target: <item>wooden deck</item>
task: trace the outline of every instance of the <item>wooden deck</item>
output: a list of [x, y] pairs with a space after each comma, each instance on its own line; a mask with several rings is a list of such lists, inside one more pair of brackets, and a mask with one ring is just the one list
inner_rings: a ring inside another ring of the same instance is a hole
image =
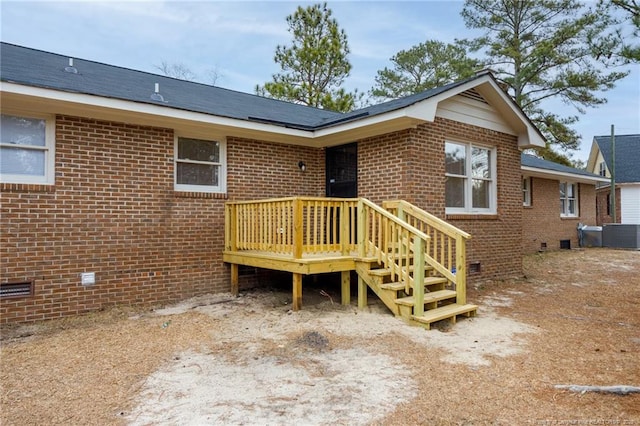
[[365, 199], [337, 199], [310, 197], [294, 197], [278, 199], [227, 203], [225, 209], [225, 248], [222, 259], [231, 265], [232, 293], [238, 293], [238, 266], [242, 265], [291, 272], [293, 277], [293, 310], [302, 309], [302, 276], [332, 272], [342, 272], [342, 304], [350, 304], [350, 270], [358, 273], [358, 305], [362, 308], [366, 306], [367, 288], [371, 288], [393, 313], [409, 322], [429, 328], [432, 322], [447, 318], [454, 320], [457, 315], [474, 315], [478, 306], [466, 304], [466, 274], [465, 243], [470, 236], [462, 231], [404, 201], [386, 202], [383, 208]]

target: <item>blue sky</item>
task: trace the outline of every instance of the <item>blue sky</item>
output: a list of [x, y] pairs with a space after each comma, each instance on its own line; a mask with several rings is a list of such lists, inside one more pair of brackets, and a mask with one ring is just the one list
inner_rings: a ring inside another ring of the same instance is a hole
[[[215, 68], [219, 76], [215, 85], [252, 94], [256, 85], [268, 81], [280, 68], [272, 61], [277, 44], [291, 44], [285, 18], [299, 6], [314, 3], [286, 1], [282, 2], [154, 1], [24, 1], [0, 0], [1, 28], [1, 41], [139, 70], [158, 73], [156, 66], [163, 62], [182, 63], [198, 75], [203, 82], [208, 82], [208, 72]], [[352, 72], [346, 83], [347, 88], [367, 92], [373, 85], [376, 71], [390, 65], [389, 58], [397, 52], [429, 39], [451, 42], [456, 38], [474, 37], [480, 34], [466, 29], [460, 14], [462, 1], [432, 1], [401, 2], [334, 1], [327, 2], [341, 28], [346, 31], [351, 51]], [[583, 139], [581, 150], [575, 154], [575, 158], [586, 160], [593, 135], [609, 135], [611, 123], [615, 125], [617, 134], [640, 133], [640, 64], [628, 68], [633, 72], [613, 90], [605, 93], [608, 103], [583, 115], [576, 127]], [[551, 102], [546, 107], [564, 115], [575, 114], [574, 109], [559, 102]]]

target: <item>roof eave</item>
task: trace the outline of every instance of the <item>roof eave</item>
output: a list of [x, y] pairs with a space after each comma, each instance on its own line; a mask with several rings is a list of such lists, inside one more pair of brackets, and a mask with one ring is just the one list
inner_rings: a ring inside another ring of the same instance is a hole
[[0, 80], [0, 90], [3, 100], [3, 108], [11, 105], [13, 109], [54, 114], [67, 114], [82, 117], [118, 121], [135, 124], [155, 126], [164, 128], [171, 127], [178, 130], [198, 131], [198, 127], [203, 127], [203, 133], [209, 134], [212, 126], [218, 127], [221, 132], [230, 131], [235, 136], [251, 138], [259, 138], [272, 141], [301, 145], [313, 145], [313, 132], [254, 121], [225, 117], [179, 109], [164, 105], [132, 101], [24, 85]]
[[57, 106], [64, 106], [63, 110], [52, 110], [51, 113], [72, 113], [81, 116], [98, 112], [102, 115], [97, 118], [122, 119], [127, 122], [138, 119], [142, 124], [159, 125], [163, 127], [193, 124], [198, 125], [218, 126], [223, 131], [232, 131], [233, 135], [265, 139], [265, 140], [319, 147], [325, 147], [386, 133], [414, 127], [421, 123], [434, 122], [439, 102], [473, 88], [477, 88], [486, 99], [496, 107], [514, 129], [517, 135], [519, 148], [544, 146], [544, 140], [536, 128], [489, 74], [484, 74], [431, 97], [397, 109], [340, 123], [329, 127], [313, 129], [304, 129], [288, 127], [272, 123], [224, 117], [174, 108], [169, 105], [155, 105], [151, 103], [132, 101], [38, 87], [9, 82], [0, 82], [0, 91], [4, 94], [42, 99]]
[[574, 182], [592, 184], [611, 181], [610, 179], [599, 176], [590, 176], [573, 173], [557, 171], [528, 166], [521, 166], [522, 173], [528, 176], [537, 177], [547, 179], [558, 180], [565, 179]]

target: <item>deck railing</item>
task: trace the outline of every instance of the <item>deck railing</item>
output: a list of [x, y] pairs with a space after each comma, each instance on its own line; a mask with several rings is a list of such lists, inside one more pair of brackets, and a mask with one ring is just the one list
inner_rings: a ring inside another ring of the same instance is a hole
[[311, 197], [291, 197], [286, 198], [250, 201], [228, 202], [225, 207], [225, 249], [232, 251], [255, 250], [287, 255], [297, 259], [308, 254], [339, 253], [344, 255], [357, 251], [356, 220], [357, 199], [346, 199]]
[[457, 302], [461, 304], [466, 303], [466, 242], [472, 236], [437, 217], [403, 200], [397, 201], [387, 201], [383, 203], [383, 207], [404, 221], [431, 237], [427, 243], [425, 259], [427, 263], [442, 275], [455, 284], [457, 295]]

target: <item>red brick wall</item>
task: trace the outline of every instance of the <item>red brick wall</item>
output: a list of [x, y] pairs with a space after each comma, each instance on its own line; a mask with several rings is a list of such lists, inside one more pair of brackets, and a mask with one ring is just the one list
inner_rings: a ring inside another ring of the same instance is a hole
[[579, 247], [577, 228], [578, 223], [596, 225], [595, 202], [595, 185], [579, 184], [579, 216], [575, 218], [560, 218], [559, 180], [536, 178], [531, 178], [531, 206], [523, 206], [522, 245], [523, 253], [533, 253], [541, 250], [541, 244], [546, 242], [546, 250], [560, 250], [560, 240], [569, 240], [572, 248]]
[[[31, 321], [87, 312], [115, 304], [152, 304], [165, 303], [208, 292], [223, 292], [229, 289], [229, 271], [222, 261], [224, 221], [223, 208], [226, 199], [236, 200], [301, 195], [322, 196], [325, 192], [324, 150], [229, 137], [227, 141], [227, 194], [220, 196], [174, 192], [173, 187], [173, 157], [174, 135], [173, 130], [61, 116], [56, 121], [56, 186], [3, 184], [1, 193], [2, 223], [0, 234], [0, 274], [2, 282], [35, 280], [35, 296], [0, 300], [0, 322]], [[496, 132], [437, 118], [435, 123], [358, 142], [359, 195], [380, 202], [387, 199], [404, 198], [444, 219], [444, 142], [446, 138], [481, 143], [498, 147], [498, 215], [488, 218], [458, 216], [446, 218], [474, 236], [468, 246], [468, 261], [481, 261], [482, 273], [469, 279], [521, 274], [520, 239], [521, 200], [519, 154], [514, 137]], [[81, 272], [96, 272], [96, 285], [83, 287], [80, 283]], [[308, 170], [300, 172], [298, 161], [305, 161]]]
[[[228, 169], [228, 195], [230, 200], [246, 200], [278, 197], [301, 196], [325, 196], [324, 178], [325, 174], [324, 151], [320, 149], [299, 146], [287, 145], [229, 137], [227, 151]], [[303, 173], [297, 164], [301, 161], [305, 162], [306, 169]]]
[[[3, 184], [0, 196], [2, 219], [0, 234], [0, 279], [5, 282], [34, 280], [35, 296], [0, 300], [0, 319], [2, 323], [46, 319], [96, 310], [113, 304], [130, 304], [165, 303], [208, 292], [220, 292], [229, 290], [229, 270], [221, 260], [224, 241], [224, 197], [173, 192], [173, 157], [174, 135], [172, 130], [60, 116], [56, 119], [56, 182], [54, 187], [31, 185]], [[321, 150], [230, 138], [227, 146], [229, 199], [240, 199], [300, 195], [323, 195], [324, 157]], [[96, 285], [83, 287], [80, 283], [81, 272], [96, 272]], [[307, 171], [303, 174], [298, 167], [298, 161], [306, 161]]]
[[[469, 262], [480, 262], [481, 273], [468, 275], [470, 281], [494, 277], [518, 276], [522, 274], [521, 243], [521, 216], [520, 155], [515, 137], [490, 130], [439, 118], [433, 123], [421, 125], [417, 128], [363, 140], [358, 142], [359, 179], [358, 186], [359, 195], [378, 202], [388, 199], [403, 198], [473, 235], [467, 246], [467, 258]], [[479, 143], [497, 148], [498, 196], [498, 216], [479, 216], [460, 215], [445, 217], [445, 166], [444, 145], [446, 139]]]
[[[611, 191], [609, 186], [596, 190], [596, 197], [597, 225], [601, 226], [604, 224], [613, 223], [613, 219], [611, 214], [607, 214], [607, 212], [611, 213], [610, 207], [608, 207], [607, 199], [608, 201]], [[620, 188], [615, 188], [616, 204], [616, 217], [617, 219], [615, 223], [621, 223], [621, 207]]]

